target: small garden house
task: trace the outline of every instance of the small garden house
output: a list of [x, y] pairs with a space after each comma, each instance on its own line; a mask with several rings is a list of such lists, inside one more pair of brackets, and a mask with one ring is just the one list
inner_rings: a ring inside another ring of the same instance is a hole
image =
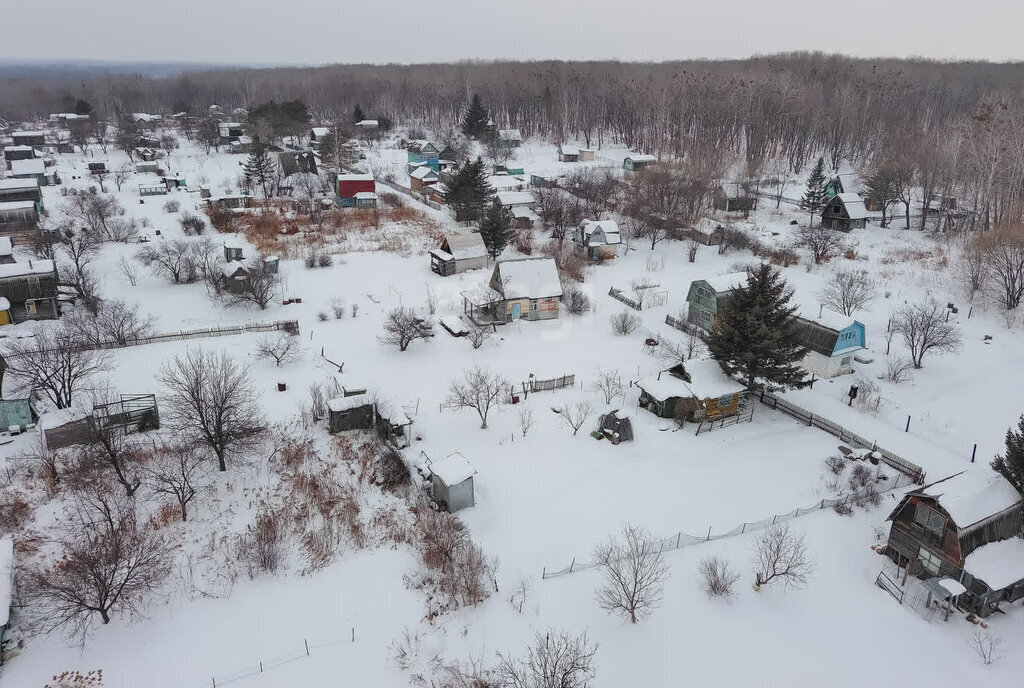
[[653, 155], [647, 154], [632, 154], [624, 159], [623, 164], [623, 169], [627, 171], [639, 171], [657, 162], [657, 158]]
[[864, 228], [866, 224], [867, 214], [863, 199], [857, 193], [839, 193], [829, 200], [822, 211], [821, 222], [822, 226], [827, 228], [845, 232], [849, 232], [853, 229]]
[[612, 220], [584, 220], [575, 230], [573, 236], [573, 243], [578, 251], [585, 254], [589, 260], [594, 261], [610, 260], [616, 257], [618, 249], [621, 244], [621, 235], [616, 222]]
[[731, 294], [734, 289], [746, 287], [748, 280], [748, 275], [744, 272], [739, 272], [691, 282], [687, 296], [688, 310], [687, 318], [690, 323], [699, 327], [706, 331], [710, 331], [714, 325], [719, 310]]
[[738, 413], [745, 387], [726, 375], [714, 359], [688, 361], [661, 372], [655, 377], [642, 379], [636, 383], [641, 390], [639, 405], [660, 417], [695, 422], [726, 417]]
[[803, 369], [822, 378], [831, 378], [853, 372], [853, 357], [856, 352], [865, 349], [865, 326], [858, 321], [825, 308], [821, 308], [815, 317], [796, 317], [803, 335], [803, 344], [808, 350], [801, 364]]
[[470, 462], [461, 453], [455, 452], [441, 459], [429, 461], [429, 467], [431, 474], [431, 490], [433, 498], [449, 513], [454, 513], [458, 511], [475, 505], [474, 484], [473, 476], [476, 471]]
[[473, 269], [483, 269], [487, 267], [488, 260], [486, 247], [479, 233], [466, 231], [462, 232], [450, 232], [445, 234], [440, 248], [430, 251], [432, 271], [441, 276], [447, 276]]

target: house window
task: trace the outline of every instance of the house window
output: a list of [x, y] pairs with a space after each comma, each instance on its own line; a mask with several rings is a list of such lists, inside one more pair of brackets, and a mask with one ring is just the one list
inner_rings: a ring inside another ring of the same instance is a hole
[[944, 533], [946, 524], [946, 518], [941, 514], [923, 503], [917, 503], [914, 519], [915, 522], [934, 534], [940, 536]]
[[852, 357], [848, 356], [842, 358], [841, 363], [842, 366], [850, 365], [852, 360]]
[[924, 548], [919, 549], [918, 559], [920, 562], [923, 569], [935, 575], [939, 573], [941, 563], [939, 558]]
[[529, 308], [531, 312], [536, 312], [538, 309], [538, 301], [535, 299], [531, 299], [530, 302]]

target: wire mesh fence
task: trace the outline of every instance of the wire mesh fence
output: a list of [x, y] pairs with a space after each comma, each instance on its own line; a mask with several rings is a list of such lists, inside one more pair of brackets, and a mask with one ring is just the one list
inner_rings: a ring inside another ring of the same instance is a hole
[[355, 628], [351, 628], [350, 636], [314, 644], [303, 638], [301, 645], [297, 644], [293, 650], [284, 654], [264, 660], [259, 660], [255, 663], [234, 672], [211, 678], [208, 682], [201, 684], [205, 688], [217, 688], [231, 684], [266, 673], [270, 670], [310, 656], [317, 650], [330, 647], [335, 647], [354, 644], [357, 640]]
[[[867, 497], [871, 488], [865, 488], [859, 491], [834, 499], [823, 499], [815, 504], [805, 508], [798, 507], [792, 511], [774, 515], [757, 521], [744, 522], [726, 531], [716, 532], [710, 525], [705, 533], [696, 535], [680, 531], [675, 534], [659, 540], [663, 551], [669, 551], [757, 531], [829, 508], [833, 508], [838, 504], [857, 504]], [[574, 557], [569, 565], [558, 569], [543, 567], [542, 579], [554, 578], [593, 568], [596, 564]], [[886, 484], [885, 491], [875, 489], [876, 493], [884, 494], [916, 484], [913, 479], [901, 473], [896, 476], [892, 484]]]

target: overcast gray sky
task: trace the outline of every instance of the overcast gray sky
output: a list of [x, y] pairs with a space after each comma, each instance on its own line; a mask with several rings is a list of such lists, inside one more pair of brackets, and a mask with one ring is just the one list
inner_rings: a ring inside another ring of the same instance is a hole
[[0, 57], [18, 59], [176, 60], [248, 63], [436, 62], [471, 58], [663, 60], [681, 58], [724, 58], [793, 50], [819, 50], [865, 56], [922, 56], [947, 59], [981, 58], [1000, 61], [1024, 59], [1024, 43], [1020, 36], [1024, 0], [850, 0], [834, 3], [824, 0], [633, 0], [363, 0], [176, 0], [169, 2], [138, 0], [4, 0], [0, 9], [3, 24], [20, 29], [4, 31]]

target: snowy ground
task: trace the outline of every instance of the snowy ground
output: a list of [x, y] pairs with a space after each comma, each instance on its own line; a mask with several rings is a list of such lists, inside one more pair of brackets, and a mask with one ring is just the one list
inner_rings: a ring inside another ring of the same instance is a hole
[[[474, 463], [477, 506], [459, 514], [487, 553], [500, 557], [500, 592], [485, 603], [426, 624], [420, 599], [401, 582], [414, 560], [401, 548], [346, 553], [339, 562], [309, 577], [294, 570], [278, 578], [240, 579], [229, 598], [195, 599], [173, 594], [151, 606], [148, 620], [100, 628], [83, 649], [69, 648], [60, 636], [29, 639], [24, 652], [0, 672], [4, 685], [34, 687], [61, 670], [103, 668], [110, 686], [201, 687], [266, 662], [266, 674], [238, 680], [237, 686], [326, 685], [341, 677], [370, 685], [407, 686], [410, 678], [390, 664], [388, 646], [406, 631], [422, 633], [421, 665], [433, 658], [493, 660], [495, 651], [520, 653], [534, 632], [560, 626], [599, 641], [597, 688], [641, 682], [648, 685], [795, 686], [925, 683], [938, 686], [1017, 685], [1024, 661], [1009, 650], [1024, 641], [1024, 614], [1019, 605], [990, 619], [1007, 655], [994, 666], [982, 666], [965, 641], [975, 628], [961, 619], [927, 622], [872, 584], [883, 562], [870, 548], [896, 497], [888, 496], [879, 508], [844, 519], [827, 510], [793, 520], [793, 529], [805, 535], [818, 566], [807, 590], [750, 590], [751, 535], [746, 534], [670, 552], [672, 574], [663, 603], [650, 620], [633, 627], [603, 613], [594, 600], [594, 570], [541, 581], [543, 568], [563, 568], [627, 521], [642, 524], [657, 536], [725, 530], [829, 498], [821, 463], [839, 444], [834, 438], [759, 405], [752, 422], [697, 436], [636, 408], [635, 388], [607, 406], [592, 387], [598, 369], [619, 371], [624, 382], [655, 373], [666, 363], [646, 350], [642, 331], [623, 338], [612, 333], [607, 318], [624, 307], [606, 294], [642, 275], [660, 283], [668, 303], [641, 313], [645, 330], [681, 339], [663, 320], [683, 307], [690, 280], [729, 272], [752, 256], [701, 248], [695, 263], [687, 262], [685, 246], [667, 241], [653, 249], [638, 243], [612, 264], [593, 267], [583, 287], [595, 305], [586, 316], [506, 326], [479, 350], [443, 331], [403, 353], [377, 342], [384, 313], [399, 304], [425, 309], [428, 288], [439, 294], [437, 316], [461, 313], [461, 292], [487, 279], [485, 271], [441, 279], [431, 272], [425, 252], [405, 257], [383, 253], [346, 253], [330, 268], [306, 270], [298, 260], [281, 263], [288, 290], [301, 304], [272, 303], [265, 311], [225, 307], [209, 299], [202, 285], [172, 285], [141, 270], [138, 286], [132, 288], [114, 266], [137, 246], [108, 245], [99, 261], [104, 294], [132, 302], [158, 317], [161, 331], [286, 318], [299, 320], [305, 352], [301, 360], [280, 368], [255, 356], [256, 334], [196, 341], [188, 345], [223, 351], [248, 364], [271, 421], [288, 421], [308, 403], [307, 386], [337, 373], [319, 354], [346, 365], [338, 381], [393, 397], [415, 416], [410, 461], [460, 451]], [[1002, 446], [1004, 433], [1023, 410], [1024, 350], [1017, 340], [1020, 327], [977, 302], [973, 315], [951, 272], [953, 249], [919, 233], [868, 227], [849, 236], [858, 258], [809, 268], [806, 261], [782, 271], [806, 309], [817, 308], [816, 292], [836, 266], [866, 268], [878, 277], [881, 294], [858, 318], [865, 324], [872, 363], [845, 377], [787, 396], [925, 467], [931, 479], [967, 468], [976, 441], [979, 471]], [[885, 368], [885, 325], [894, 306], [928, 296], [958, 304], [965, 344], [957, 355], [931, 358], [901, 386], [879, 381], [883, 402], [875, 416], [846, 406], [845, 391], [856, 376], [874, 380]], [[472, 412], [455, 413], [439, 408], [451, 379], [475, 362], [517, 381], [576, 374], [576, 388], [533, 394], [522, 405], [497, 409], [484, 431]], [[618, 407], [633, 417], [636, 442], [615, 446], [589, 438], [587, 425], [576, 437], [550, 408], [585, 398], [599, 410]], [[187, 345], [177, 342], [116, 350], [110, 380], [123, 393], [161, 393], [155, 371]], [[171, 170], [225, 192], [236, 188], [239, 157], [204, 154], [188, 146], [172, 155]], [[160, 210], [168, 197], [193, 210], [199, 199], [183, 192], [138, 202], [137, 183], [153, 175], [138, 175], [117, 195], [129, 212], [169, 238], [180, 234], [175, 216]], [[707, 554], [725, 555], [744, 576], [733, 604], [707, 601], [698, 588], [696, 564]], [[766, 239], [784, 244], [793, 230], [788, 221], [804, 217], [786, 206], [753, 214]], [[528, 145], [517, 154], [528, 174], [561, 171], [553, 145]], [[69, 185], [82, 185], [86, 160], [65, 154], [57, 168]], [[242, 519], [247, 507], [234, 482], [258, 484], [260, 471], [220, 487], [221, 503], [235, 499]], [[522, 614], [507, 601], [520, 578], [533, 580]], [[517, 414], [524, 405], [534, 412], [535, 426], [523, 438]], [[404, 169], [405, 152], [385, 149], [371, 153]], [[348, 306], [344, 319], [319, 320], [336, 299]], [[61, 204], [60, 187], [45, 189], [47, 207], [56, 214]], [[110, 153], [107, 167], [116, 168], [123, 155]], [[13, 456], [24, 438], [0, 451]], [[272, 659], [297, 658], [270, 669]], [[910, 257], [912, 251], [928, 251], [932, 258]]]

